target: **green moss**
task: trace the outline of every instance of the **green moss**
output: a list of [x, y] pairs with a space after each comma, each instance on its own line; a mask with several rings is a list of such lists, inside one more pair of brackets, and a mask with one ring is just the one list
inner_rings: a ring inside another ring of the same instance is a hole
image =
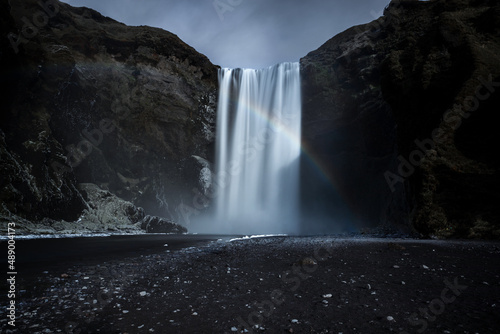
[[476, 239], [500, 239], [500, 227], [492, 223], [481, 218], [477, 218], [472, 224], [472, 227], [470, 228], [468, 237]]

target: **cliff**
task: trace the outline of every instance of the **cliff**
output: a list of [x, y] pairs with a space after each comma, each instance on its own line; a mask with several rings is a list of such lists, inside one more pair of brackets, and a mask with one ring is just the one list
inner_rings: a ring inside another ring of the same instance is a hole
[[151, 27], [128, 27], [87, 8], [75, 8], [53, 0], [1, 2], [1, 35], [9, 38], [1, 38], [1, 80], [3, 96], [0, 124], [0, 159], [1, 180], [0, 205], [2, 221], [77, 221], [90, 205], [77, 186], [83, 183], [93, 184], [105, 191], [144, 209], [147, 213], [183, 222], [182, 203], [190, 204], [194, 195], [191, 189], [198, 188], [201, 165], [193, 156], [212, 159], [217, 81], [217, 68], [205, 57], [171, 33]]
[[[452, 0], [416, 1], [392, 1], [380, 18], [368, 24], [354, 27], [336, 36], [301, 60], [303, 82], [303, 138], [309, 153], [330, 179], [326, 182], [315, 178], [309, 163], [305, 163], [304, 183], [324, 188], [330, 204], [326, 205], [317, 200], [304, 202], [309, 210], [331, 212], [333, 221], [352, 220], [358, 226], [391, 225], [426, 236], [500, 238], [499, 176], [500, 160], [497, 154], [499, 141], [494, 120], [500, 99], [500, 5], [497, 1], [477, 0]], [[346, 204], [349, 211], [336, 210], [332, 202]]]

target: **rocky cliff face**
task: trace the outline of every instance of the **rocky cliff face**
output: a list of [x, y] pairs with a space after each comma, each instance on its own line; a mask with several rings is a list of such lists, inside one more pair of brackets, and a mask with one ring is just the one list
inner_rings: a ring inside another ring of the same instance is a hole
[[149, 27], [128, 27], [87, 8], [75, 8], [53, 0], [1, 2], [1, 35], [9, 37], [1, 39], [1, 68], [3, 107], [0, 122], [1, 187], [0, 200], [2, 220], [28, 219], [35, 222], [45, 218], [57, 220], [76, 221], [89, 206], [77, 186], [81, 183], [91, 183], [145, 209], [146, 213], [182, 221], [182, 203], [190, 204], [194, 195], [191, 189], [198, 188], [201, 166], [198, 158], [212, 160], [217, 82], [217, 68], [205, 57], [169, 32]]
[[[499, 176], [500, 161], [496, 153], [499, 142], [494, 119], [500, 100], [500, 5], [497, 1], [479, 0], [454, 0], [416, 1], [392, 1], [381, 18], [368, 24], [354, 27], [335, 37], [301, 60], [304, 85], [303, 136], [310, 154], [326, 173], [335, 188], [324, 182], [316, 181], [316, 186], [328, 188], [329, 196], [346, 202], [351, 210], [335, 217], [338, 221], [346, 216], [361, 225], [388, 223], [407, 227], [423, 234], [447, 237], [500, 237]], [[307, 204], [310, 209], [325, 208], [316, 200]], [[310, 171], [302, 177], [310, 184]]]

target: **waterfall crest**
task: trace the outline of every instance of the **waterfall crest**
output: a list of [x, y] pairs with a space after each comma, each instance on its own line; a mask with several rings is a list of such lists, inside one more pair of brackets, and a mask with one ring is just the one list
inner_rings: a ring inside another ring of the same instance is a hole
[[298, 228], [298, 198], [301, 112], [300, 69], [299, 63], [283, 63], [268, 68], [259, 70], [247, 69], [220, 69], [219, 74], [219, 82], [220, 88], [217, 119], [216, 160], [216, 177], [217, 194], [215, 201], [215, 218], [227, 233], [296, 233]]

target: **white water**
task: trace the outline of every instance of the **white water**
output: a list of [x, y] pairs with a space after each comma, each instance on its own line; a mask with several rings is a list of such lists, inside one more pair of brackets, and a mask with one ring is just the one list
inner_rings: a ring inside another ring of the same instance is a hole
[[298, 228], [298, 196], [301, 114], [301, 100], [299, 63], [283, 63], [263, 70], [243, 69], [220, 69], [219, 74], [220, 88], [217, 117], [216, 162], [216, 176], [215, 219], [221, 226], [223, 231], [229, 233], [296, 233]]

